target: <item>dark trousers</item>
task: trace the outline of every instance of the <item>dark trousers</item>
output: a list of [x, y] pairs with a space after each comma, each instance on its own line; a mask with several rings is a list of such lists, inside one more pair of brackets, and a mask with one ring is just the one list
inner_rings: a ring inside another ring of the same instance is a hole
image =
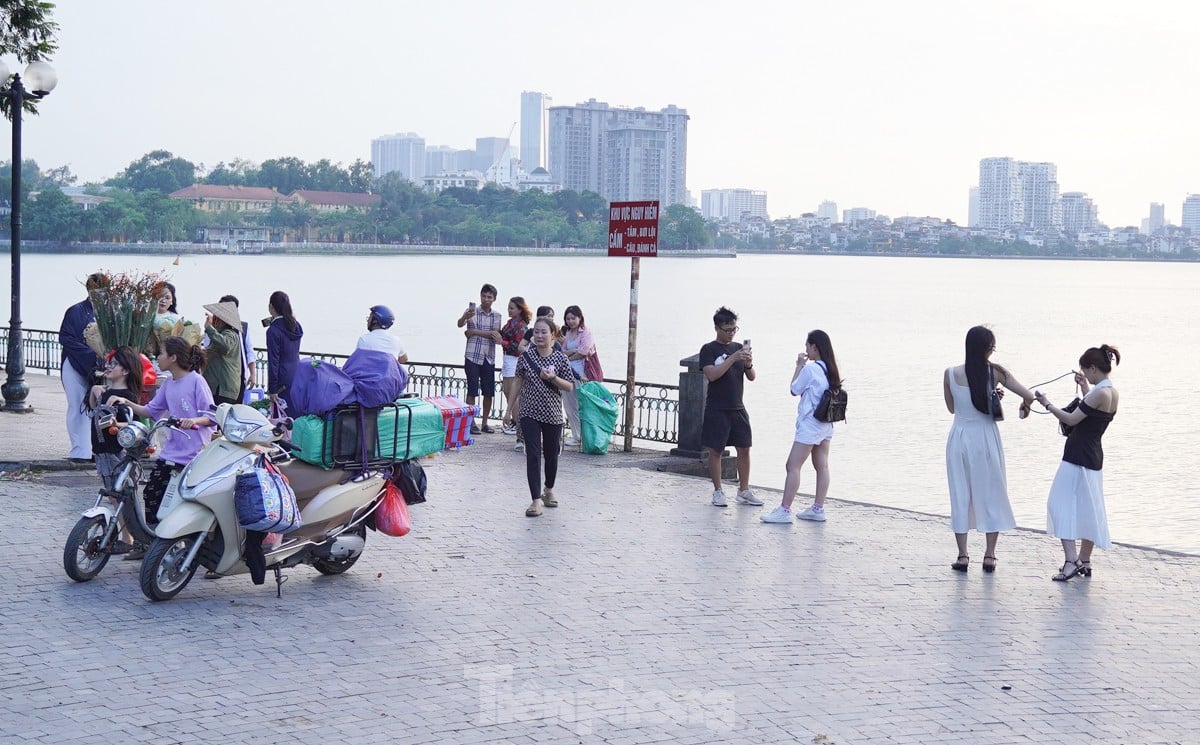
[[553, 489], [556, 479], [563, 424], [546, 424], [530, 417], [522, 417], [520, 421], [521, 430], [524, 437], [528, 483], [532, 501], [541, 497], [541, 462], [544, 455], [545, 487]]

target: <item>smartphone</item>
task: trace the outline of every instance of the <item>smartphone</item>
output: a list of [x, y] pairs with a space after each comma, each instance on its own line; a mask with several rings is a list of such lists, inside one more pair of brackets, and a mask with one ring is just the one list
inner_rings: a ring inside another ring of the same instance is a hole
[[751, 341], [749, 338], [745, 338], [743, 342], [743, 347], [748, 348], [752, 347], [751, 346]]
[[263, 327], [266, 328], [270, 326], [273, 320], [273, 317], [264, 317], [261, 321]]
[[476, 303], [474, 301], [470, 301], [468, 305], [468, 309], [474, 311], [476, 307]]

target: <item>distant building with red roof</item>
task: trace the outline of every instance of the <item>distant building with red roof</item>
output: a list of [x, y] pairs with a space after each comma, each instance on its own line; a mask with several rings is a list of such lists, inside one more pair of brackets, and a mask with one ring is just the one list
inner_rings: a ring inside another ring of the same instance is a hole
[[320, 212], [364, 211], [381, 203], [381, 195], [375, 194], [306, 190], [297, 190], [291, 193], [290, 198], [300, 203], [309, 205]]
[[209, 212], [234, 211], [241, 212], [264, 212], [269, 210], [276, 204], [289, 204], [294, 201], [291, 197], [283, 195], [273, 188], [227, 185], [196, 184], [176, 191], [168, 195], [171, 198], [190, 201], [198, 210]]

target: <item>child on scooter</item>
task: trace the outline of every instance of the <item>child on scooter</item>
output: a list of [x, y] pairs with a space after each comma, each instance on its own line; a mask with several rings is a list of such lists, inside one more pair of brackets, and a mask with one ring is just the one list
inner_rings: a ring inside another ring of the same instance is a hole
[[[140, 355], [131, 347], [123, 346], [110, 353], [104, 368], [105, 385], [93, 385], [89, 398], [89, 405], [93, 412], [92, 447], [95, 458], [97, 474], [101, 477], [104, 489], [114, 490], [121, 457], [121, 448], [114, 434], [109, 433], [109, 427], [119, 427], [133, 420], [132, 412], [128, 406], [111, 406], [112, 399], [121, 398], [136, 401], [141, 399], [142, 389], [142, 365]], [[120, 539], [111, 549], [111, 553], [126, 553], [132, 548], [133, 538], [122, 522]], [[110, 497], [110, 501], [117, 502], [115, 498]]]
[[[181, 420], [177, 428], [170, 429], [165, 443], [159, 452], [156, 464], [149, 476], [143, 493], [146, 506], [148, 522], [153, 522], [172, 475], [185, 467], [212, 438], [215, 422], [212, 393], [201, 374], [205, 361], [205, 352], [198, 346], [189, 344], [181, 337], [169, 337], [163, 341], [157, 359], [160, 369], [171, 376], [158, 389], [152, 400], [144, 407], [133, 401], [115, 396], [109, 401], [128, 404], [135, 414], [157, 419], [168, 413]], [[145, 549], [134, 550], [126, 558], [141, 558]]]

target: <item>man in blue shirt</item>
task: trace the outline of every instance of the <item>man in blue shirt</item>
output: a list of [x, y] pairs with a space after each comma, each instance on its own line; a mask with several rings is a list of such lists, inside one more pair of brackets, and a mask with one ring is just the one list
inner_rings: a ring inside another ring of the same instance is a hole
[[[60, 327], [59, 340], [62, 351], [60, 376], [67, 400], [66, 425], [71, 445], [68, 460], [77, 463], [90, 462], [93, 456], [91, 438], [92, 423], [84, 402], [90, 388], [93, 372], [102, 365], [102, 360], [88, 345], [84, 339], [84, 329], [96, 319], [90, 299], [86, 298], [67, 309]], [[91, 274], [84, 285], [90, 290], [104, 278], [99, 274]]]

